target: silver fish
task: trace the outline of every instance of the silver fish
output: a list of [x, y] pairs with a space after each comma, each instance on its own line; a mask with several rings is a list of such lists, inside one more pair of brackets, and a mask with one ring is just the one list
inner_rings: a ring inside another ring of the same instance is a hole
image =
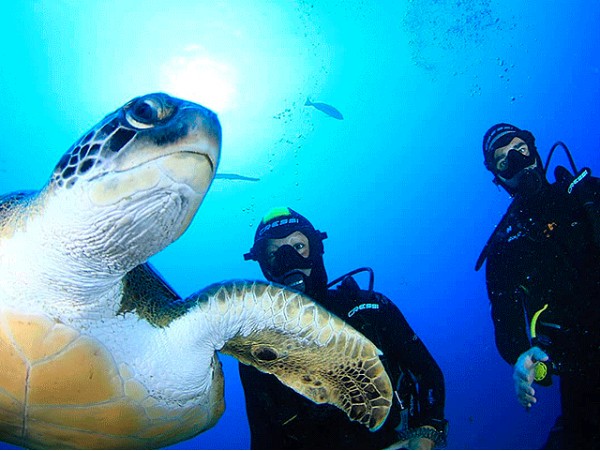
[[250, 177], [237, 174], [233, 173], [218, 173], [215, 175], [215, 179], [239, 180], [244, 181], [259, 181], [260, 179], [258, 178]]
[[339, 120], [343, 120], [343, 115], [334, 107], [330, 105], [325, 103], [315, 102], [311, 102], [308, 97], [304, 106], [311, 106], [321, 111], [329, 116]]

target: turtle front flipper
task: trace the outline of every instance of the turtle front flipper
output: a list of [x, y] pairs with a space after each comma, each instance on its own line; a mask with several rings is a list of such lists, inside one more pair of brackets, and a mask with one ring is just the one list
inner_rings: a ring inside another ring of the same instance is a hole
[[350, 419], [360, 422], [371, 430], [377, 430], [386, 419], [391, 405], [392, 391], [390, 380], [379, 358], [380, 351], [363, 335], [304, 295], [281, 286], [259, 282], [233, 281], [211, 286], [196, 295], [199, 307], [211, 309], [211, 316], [218, 314], [223, 327], [229, 331], [220, 351], [233, 356], [243, 363], [251, 365], [264, 372], [273, 374], [284, 384], [317, 403], [329, 403], [342, 409]]

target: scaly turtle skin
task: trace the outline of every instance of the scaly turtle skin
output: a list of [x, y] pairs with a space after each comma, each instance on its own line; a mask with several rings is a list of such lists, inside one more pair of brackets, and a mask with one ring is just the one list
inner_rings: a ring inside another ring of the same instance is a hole
[[220, 155], [221, 131], [216, 115], [202, 106], [158, 93], [136, 98], [104, 119], [62, 157], [47, 185], [38, 192], [19, 192], [0, 197], [0, 440], [27, 447], [50, 448], [139, 448], [162, 447], [187, 439], [213, 426], [224, 411], [223, 377], [216, 351], [222, 351], [277, 377], [284, 383], [318, 403], [327, 402], [342, 408], [350, 418], [376, 430], [388, 415], [392, 390], [375, 346], [355, 330], [299, 293], [261, 282], [231, 281], [211, 286], [182, 300], [145, 261], [177, 239], [188, 227], [213, 180]]

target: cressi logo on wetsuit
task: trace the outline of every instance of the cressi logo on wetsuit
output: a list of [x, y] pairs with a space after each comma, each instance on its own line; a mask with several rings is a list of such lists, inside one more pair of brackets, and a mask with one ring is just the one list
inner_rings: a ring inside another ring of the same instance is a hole
[[353, 316], [358, 312], [362, 310], [369, 309], [377, 310], [381, 307], [378, 304], [374, 303], [363, 303], [351, 309], [348, 313], [348, 317], [352, 317]]

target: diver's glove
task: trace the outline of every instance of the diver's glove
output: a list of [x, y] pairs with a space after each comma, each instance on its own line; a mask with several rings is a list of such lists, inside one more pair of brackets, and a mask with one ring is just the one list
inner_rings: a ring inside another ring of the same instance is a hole
[[513, 378], [515, 390], [518, 400], [524, 407], [529, 408], [538, 401], [534, 396], [536, 392], [532, 386], [535, 376], [535, 367], [537, 362], [541, 361], [543, 362], [549, 360], [549, 356], [538, 347], [532, 347], [527, 351], [520, 355], [514, 367]]

